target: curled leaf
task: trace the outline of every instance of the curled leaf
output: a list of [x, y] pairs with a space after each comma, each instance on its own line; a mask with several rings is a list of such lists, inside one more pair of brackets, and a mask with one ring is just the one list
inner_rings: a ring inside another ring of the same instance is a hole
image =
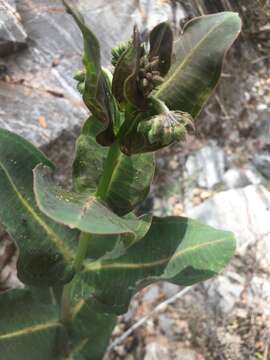
[[172, 30], [170, 26], [167, 22], [164, 22], [159, 24], [151, 31], [150, 36], [150, 46], [149, 61], [156, 57], [158, 58], [158, 69], [157, 69], [162, 77], [166, 75], [171, 67], [171, 63], [173, 44], [173, 34]]
[[83, 17], [77, 8], [71, 4], [70, 0], [63, 0], [69, 14], [71, 14], [81, 31], [83, 36], [84, 46], [84, 52], [83, 61], [85, 68], [85, 78], [83, 79], [83, 74], [76, 75], [79, 82], [78, 89], [83, 95], [83, 99], [86, 105], [95, 117], [97, 119], [104, 125], [103, 134], [96, 139], [100, 144], [105, 146], [113, 144], [114, 136], [113, 128], [115, 109], [114, 103], [111, 92], [110, 85], [101, 66], [100, 46], [97, 39], [90, 29], [86, 25]]

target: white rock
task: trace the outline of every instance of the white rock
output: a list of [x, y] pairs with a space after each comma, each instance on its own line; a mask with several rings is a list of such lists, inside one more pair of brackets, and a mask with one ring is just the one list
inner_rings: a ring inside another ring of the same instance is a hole
[[232, 168], [227, 171], [224, 175], [223, 178], [223, 182], [227, 189], [241, 188], [247, 186], [251, 184], [257, 185], [261, 183], [262, 182], [262, 178], [256, 171], [253, 167], [249, 166], [248, 167], [242, 168]]
[[189, 156], [186, 163], [186, 168], [188, 177], [196, 182], [198, 186], [209, 189], [222, 181], [222, 178], [225, 171], [226, 159], [224, 151], [214, 143], [204, 147], [194, 154]]
[[192, 209], [187, 210], [187, 215], [217, 228], [231, 231], [235, 234], [237, 241], [237, 249], [240, 254], [244, 254], [248, 245], [256, 244], [258, 251], [258, 255], [262, 261], [259, 266], [265, 267], [268, 263], [270, 267], [270, 192], [260, 185], [251, 185], [241, 189], [233, 189], [219, 193], [203, 203]]

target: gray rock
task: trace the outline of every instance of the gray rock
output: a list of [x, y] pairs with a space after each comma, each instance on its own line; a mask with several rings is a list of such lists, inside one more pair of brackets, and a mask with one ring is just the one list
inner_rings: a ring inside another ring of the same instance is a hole
[[205, 188], [210, 189], [214, 186], [222, 181], [223, 175], [225, 171], [226, 161], [226, 157], [224, 151], [214, 143], [213, 143], [204, 147], [197, 152], [189, 156], [186, 163], [186, 169], [188, 177], [195, 181], [198, 186]]
[[248, 299], [250, 306], [257, 306], [257, 311], [261, 308], [261, 312], [265, 315], [270, 316], [270, 310], [269, 306], [270, 298], [270, 283], [269, 274], [261, 274], [253, 277], [250, 282], [249, 287], [248, 295]]
[[143, 301], [147, 302], [151, 302], [156, 301], [160, 294], [160, 290], [158, 285], [152, 284], [154, 285], [149, 286], [146, 291], [143, 297]]
[[256, 185], [260, 184], [262, 182], [262, 178], [255, 169], [254, 169], [250, 166], [243, 168], [232, 168], [227, 171], [226, 172], [223, 177], [223, 182], [227, 189], [240, 188], [253, 184]]
[[16, 11], [16, 9], [13, 3], [7, 0], [1, 0], [0, 5], [0, 57], [5, 56], [24, 48], [27, 46], [27, 35], [21, 23], [19, 14]]
[[266, 151], [263, 152], [255, 155], [253, 159], [253, 162], [258, 171], [264, 176], [269, 179], [270, 179], [270, 152]]
[[258, 255], [261, 259], [259, 265], [265, 267], [270, 261], [270, 192], [260, 185], [251, 185], [241, 189], [234, 189], [218, 193], [210, 199], [200, 205], [188, 210], [187, 215], [217, 228], [231, 231], [235, 234], [237, 241], [237, 249], [240, 254], [244, 254], [249, 245], [256, 244], [258, 248]]
[[223, 314], [229, 314], [240, 300], [240, 297], [245, 288], [245, 278], [233, 271], [227, 271], [225, 275], [221, 275], [212, 281], [204, 285], [207, 290], [208, 296], [208, 305], [210, 305], [212, 309]]
[[175, 295], [180, 291], [180, 287], [177, 285], [167, 282], [163, 282], [162, 285], [162, 292], [168, 297], [174, 296]]
[[159, 326], [162, 333], [169, 338], [173, 338], [174, 334], [173, 326], [174, 322], [168, 315], [164, 314], [160, 314], [158, 320], [159, 318]]

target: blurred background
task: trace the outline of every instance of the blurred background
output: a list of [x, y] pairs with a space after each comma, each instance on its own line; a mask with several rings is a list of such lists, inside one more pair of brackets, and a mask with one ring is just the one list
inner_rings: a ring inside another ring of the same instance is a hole
[[[160, 21], [170, 20], [176, 37], [181, 36], [185, 23], [194, 17], [228, 10], [239, 12], [243, 22], [242, 34], [228, 54], [218, 88], [196, 121], [196, 131], [183, 143], [174, 145], [157, 153], [157, 169], [153, 188], [141, 211], [151, 209], [157, 215], [186, 215], [220, 228], [233, 231], [238, 240], [236, 256], [226, 270], [217, 278], [190, 288], [179, 296], [180, 287], [168, 284], [157, 284], [147, 288], [135, 297], [127, 314], [119, 318], [106, 359], [151, 360], [177, 359], [182, 360], [226, 359], [255, 360], [270, 359], [270, 74], [270, 0], [79, 0], [79, 4], [89, 24], [101, 43], [103, 66], [110, 66], [110, 50], [116, 43], [129, 39], [134, 23], [146, 33]], [[24, 136], [44, 151], [61, 169], [59, 182], [69, 179], [72, 160], [70, 155], [80, 128], [88, 113], [81, 100], [72, 77], [75, 71], [81, 68], [81, 36], [71, 17], [66, 14], [60, 0], [0, 0], [0, 126]], [[0, 227], [0, 291], [12, 287], [23, 286], [16, 277], [16, 247]], [[157, 305], [169, 299], [165, 305], [156, 309]]]

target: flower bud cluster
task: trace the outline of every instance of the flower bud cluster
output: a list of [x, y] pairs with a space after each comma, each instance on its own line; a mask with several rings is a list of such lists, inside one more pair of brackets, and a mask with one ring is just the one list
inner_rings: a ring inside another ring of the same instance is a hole
[[147, 56], [145, 56], [141, 58], [140, 63], [140, 68], [138, 72], [138, 81], [139, 87], [145, 97], [149, 96], [149, 95], [155, 88], [163, 83], [164, 79], [160, 76], [159, 67], [159, 56], [153, 57], [150, 61]]

